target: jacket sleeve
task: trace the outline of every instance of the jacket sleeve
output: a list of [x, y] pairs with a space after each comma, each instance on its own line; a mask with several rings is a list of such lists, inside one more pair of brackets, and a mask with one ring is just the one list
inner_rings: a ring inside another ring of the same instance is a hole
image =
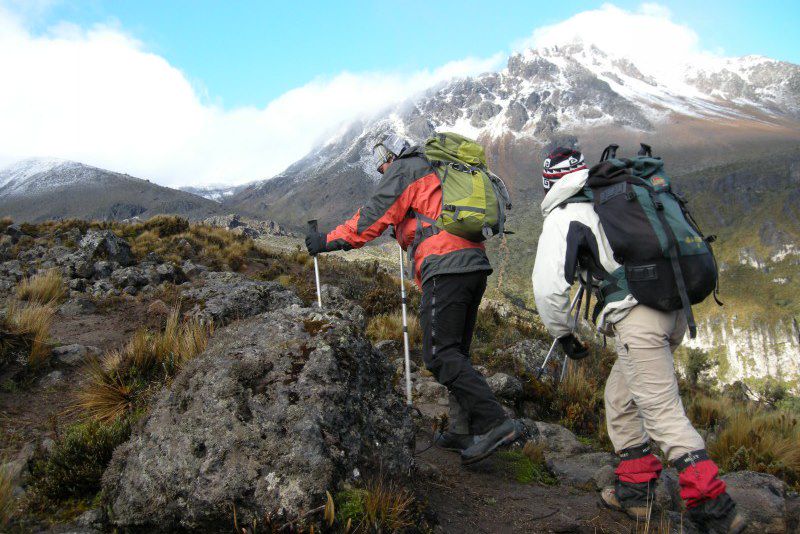
[[361, 247], [382, 234], [389, 225], [397, 225], [403, 220], [411, 207], [414, 190], [405, 165], [398, 163], [391, 165], [379, 183], [375, 193], [366, 204], [357, 211], [354, 216], [327, 234], [327, 242], [328, 250], [349, 249]]
[[539, 240], [532, 277], [533, 290], [537, 309], [543, 322], [550, 334], [556, 337], [563, 337], [571, 332], [568, 314], [570, 285], [565, 276], [565, 268], [567, 249], [567, 228], [558, 222], [552, 215], [545, 218], [542, 233]]

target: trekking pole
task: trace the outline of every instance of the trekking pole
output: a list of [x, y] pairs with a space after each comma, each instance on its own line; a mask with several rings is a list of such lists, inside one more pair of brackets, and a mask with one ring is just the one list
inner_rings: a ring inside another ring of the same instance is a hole
[[[584, 287], [581, 283], [581, 285], [576, 296], [577, 298], [577, 304], [573, 326], [572, 331], [573, 333], [577, 332], [579, 322], [582, 298], [584, 291]], [[563, 382], [568, 368], [569, 357], [565, 353], [561, 376], [559, 382]]]
[[[320, 283], [318, 261], [316, 255], [312, 255], [313, 260], [314, 264], [315, 278], [318, 307], [322, 309], [321, 294]], [[309, 220], [307, 223], [308, 227], [308, 233], [317, 233], [317, 219], [313, 220]]]
[[[554, 350], [559, 338], [555, 338], [546, 356], [546, 357], [536, 375], [537, 380], [540, 379], [545, 369], [546, 365], [550, 358]], [[583, 286], [581, 287], [574, 297], [569, 309], [568, 315], [571, 314], [577, 303], [579, 298], [582, 296]]]
[[402, 326], [404, 345], [405, 371], [407, 405], [412, 407], [412, 387], [411, 380], [409, 339], [407, 321], [407, 300], [404, 282], [404, 259], [402, 246], [398, 243], [399, 256], [400, 260], [401, 301], [402, 313]]

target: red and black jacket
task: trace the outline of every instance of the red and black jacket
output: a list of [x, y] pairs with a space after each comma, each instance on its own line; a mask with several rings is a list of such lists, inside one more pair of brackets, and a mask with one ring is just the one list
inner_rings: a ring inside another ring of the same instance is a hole
[[[397, 240], [405, 251], [413, 243], [418, 223], [414, 213], [424, 215], [419, 221], [425, 229], [431, 225], [423, 219], [435, 220], [440, 216], [442, 207], [442, 193], [440, 179], [427, 159], [417, 149], [413, 149], [391, 163], [378, 185], [373, 197], [350, 219], [327, 234], [327, 248], [331, 250], [358, 248], [381, 235], [391, 225], [395, 226]], [[492, 270], [483, 244], [470, 241], [444, 231], [440, 231], [420, 242], [414, 252], [415, 281], [421, 287], [426, 280], [435, 275]]]

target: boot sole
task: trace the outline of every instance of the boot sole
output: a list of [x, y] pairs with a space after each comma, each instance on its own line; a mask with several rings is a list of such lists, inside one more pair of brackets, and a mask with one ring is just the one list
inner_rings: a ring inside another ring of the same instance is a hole
[[496, 452], [499, 448], [512, 443], [519, 437], [516, 431], [512, 431], [504, 437], [496, 442], [493, 446], [483, 453], [471, 458], [464, 458], [462, 455], [461, 461], [462, 465], [470, 465], [481, 461], [487, 458]]

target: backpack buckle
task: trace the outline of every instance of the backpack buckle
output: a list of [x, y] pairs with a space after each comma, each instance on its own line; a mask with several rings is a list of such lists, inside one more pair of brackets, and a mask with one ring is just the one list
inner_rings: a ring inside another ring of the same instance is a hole
[[664, 209], [664, 206], [662, 202], [657, 200], [655, 200], [654, 203], [656, 210], [661, 211]]

